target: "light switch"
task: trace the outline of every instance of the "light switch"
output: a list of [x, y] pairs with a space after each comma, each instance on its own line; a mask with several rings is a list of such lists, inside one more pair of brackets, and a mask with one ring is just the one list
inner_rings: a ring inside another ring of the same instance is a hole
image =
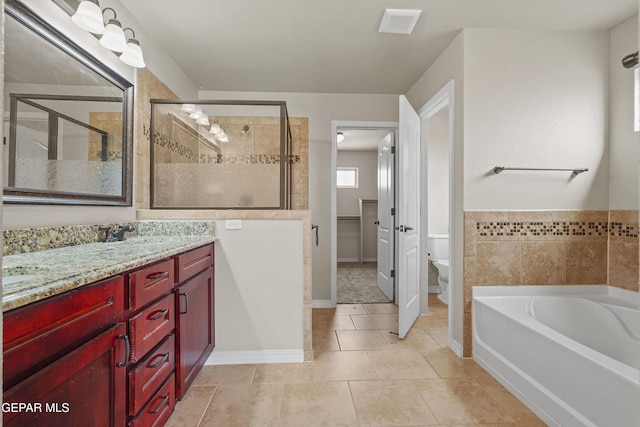
[[238, 230], [242, 229], [242, 220], [238, 219], [234, 219], [236, 220], [225, 220], [225, 229], [230, 230]]

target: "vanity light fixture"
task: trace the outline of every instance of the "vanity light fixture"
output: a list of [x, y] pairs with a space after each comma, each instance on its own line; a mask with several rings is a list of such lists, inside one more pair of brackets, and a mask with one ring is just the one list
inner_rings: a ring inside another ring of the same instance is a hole
[[113, 13], [114, 17], [108, 21], [103, 34], [100, 40], [100, 44], [104, 47], [115, 52], [124, 52], [127, 48], [127, 41], [120, 22], [116, 19], [117, 17], [115, 10], [111, 8], [105, 8], [103, 13], [110, 9]]
[[80, 3], [76, 11], [71, 18], [74, 23], [79, 27], [94, 34], [103, 34], [105, 29], [102, 12], [99, 5], [98, 0], [82, 0]]
[[213, 123], [212, 125], [211, 123], [210, 133], [213, 134], [218, 134], [223, 131], [222, 130], [219, 124], [215, 123]]
[[[99, 41], [102, 46], [116, 53], [121, 53], [119, 59], [125, 64], [137, 68], [144, 68], [146, 67], [139, 41], [136, 38], [134, 30], [130, 28], [122, 29], [122, 25], [117, 19], [116, 11], [112, 8], [108, 7], [101, 10], [98, 0], [81, 0], [75, 12], [70, 18], [78, 27], [97, 35], [101, 35]], [[114, 15], [112, 19], [109, 19], [107, 25], [104, 24], [104, 12], [111, 11]], [[130, 30], [132, 34], [131, 38], [127, 39], [124, 32], [126, 30]]]
[[139, 41], [135, 37], [135, 32], [130, 28], [124, 28], [123, 33], [128, 30], [132, 32], [132, 37], [128, 39], [126, 49], [119, 58], [122, 62], [130, 66], [137, 68], [145, 68], [146, 66], [144, 60], [142, 51], [140, 47]]
[[208, 117], [208, 115], [207, 115], [203, 113], [203, 114], [200, 118], [196, 120], [196, 124], [202, 125], [205, 126], [209, 126], [210, 124]]
[[200, 107], [196, 107], [195, 111], [194, 111], [190, 114], [189, 115], [190, 118], [196, 120], [200, 119], [203, 115], [203, 113]]
[[345, 138], [343, 132], [337, 132], [336, 140], [338, 144], [345, 140], [343, 139]]
[[196, 111], [196, 109], [195, 104], [184, 104], [181, 106], [181, 110], [185, 112], [190, 114]]

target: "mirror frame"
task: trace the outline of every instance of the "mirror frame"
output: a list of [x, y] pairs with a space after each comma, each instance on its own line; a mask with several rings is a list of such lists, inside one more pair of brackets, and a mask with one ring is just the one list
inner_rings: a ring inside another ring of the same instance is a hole
[[68, 55], [102, 77], [109, 82], [123, 91], [122, 104], [123, 109], [122, 120], [122, 191], [120, 195], [112, 196], [98, 194], [52, 191], [9, 187], [3, 186], [3, 202], [9, 204], [81, 205], [126, 206], [132, 206], [132, 163], [134, 91], [134, 85], [126, 79], [108, 67], [55, 28], [22, 3], [16, 0], [5, 0], [5, 13], [64, 53]]

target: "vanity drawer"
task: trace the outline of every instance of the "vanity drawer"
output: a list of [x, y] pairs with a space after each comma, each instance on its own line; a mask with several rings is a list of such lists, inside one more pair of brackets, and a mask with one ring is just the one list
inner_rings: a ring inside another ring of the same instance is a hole
[[146, 353], [174, 330], [175, 326], [175, 303], [174, 295], [170, 294], [130, 318], [128, 322], [131, 345], [130, 363], [136, 363], [143, 358]]
[[122, 319], [124, 302], [124, 288], [122, 275], [114, 277], [89, 285], [4, 313], [3, 334], [3, 382], [5, 389], [13, 385], [47, 365], [103, 331], [116, 324]]
[[163, 426], [174, 411], [175, 403], [175, 377], [173, 374], [157, 392], [143, 409], [139, 416], [128, 423], [130, 427]]
[[165, 294], [167, 294], [174, 288], [174, 262], [172, 258], [164, 261], [148, 266], [133, 272], [129, 273], [129, 310], [134, 311], [142, 307]]
[[134, 417], [142, 408], [152, 395], [162, 384], [174, 370], [175, 364], [175, 335], [169, 335], [157, 348], [153, 350], [144, 358], [140, 364], [129, 372], [129, 414]]
[[176, 269], [177, 273], [177, 282], [181, 283], [214, 264], [214, 257], [213, 244], [209, 244], [209, 245], [189, 251], [185, 253], [181, 254], [176, 257], [177, 263]]

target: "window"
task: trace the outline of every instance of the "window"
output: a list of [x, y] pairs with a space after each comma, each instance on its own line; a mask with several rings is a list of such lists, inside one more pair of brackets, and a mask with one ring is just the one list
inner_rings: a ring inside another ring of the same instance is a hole
[[358, 188], [358, 167], [337, 167], [337, 188]]

